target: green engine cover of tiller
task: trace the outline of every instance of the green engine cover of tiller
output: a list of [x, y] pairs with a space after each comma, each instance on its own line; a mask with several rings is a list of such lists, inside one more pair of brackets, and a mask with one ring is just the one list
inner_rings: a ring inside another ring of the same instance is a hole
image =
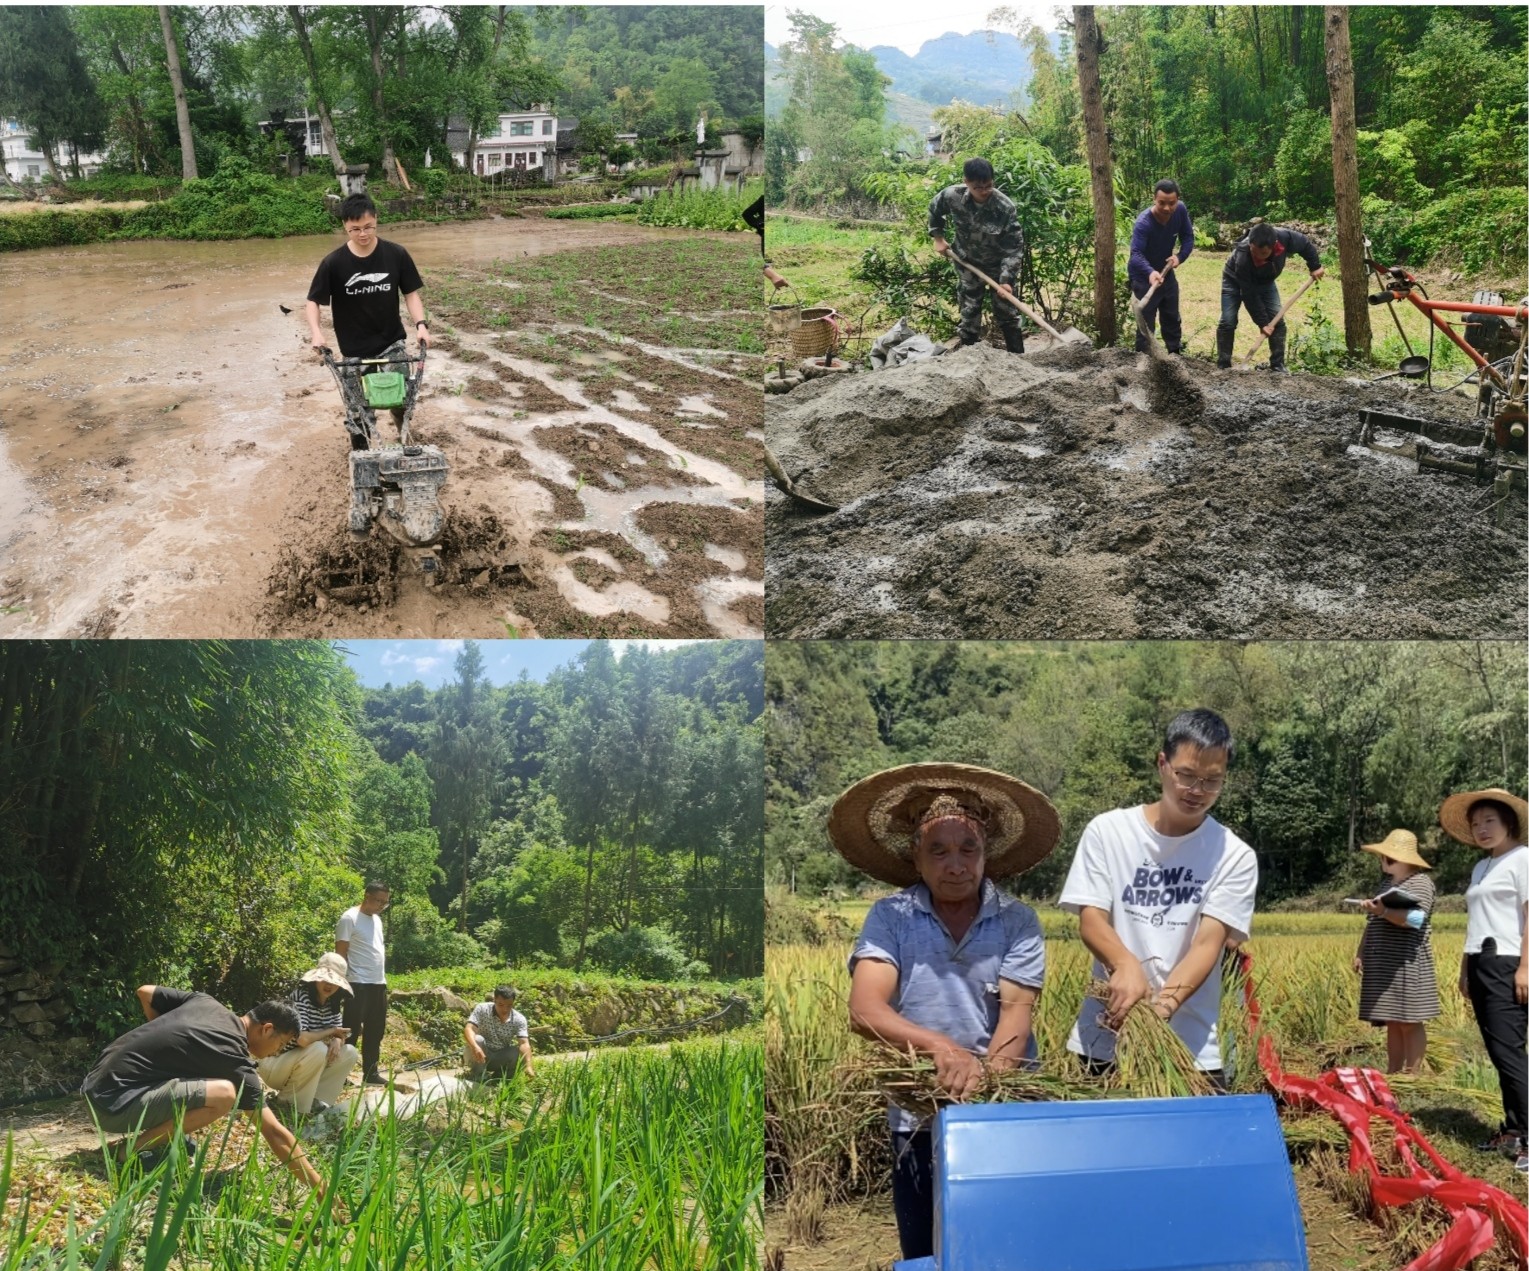
[[363, 376], [362, 380], [367, 404], [373, 408], [395, 408], [403, 405], [407, 397], [406, 378], [401, 372], [379, 372]]

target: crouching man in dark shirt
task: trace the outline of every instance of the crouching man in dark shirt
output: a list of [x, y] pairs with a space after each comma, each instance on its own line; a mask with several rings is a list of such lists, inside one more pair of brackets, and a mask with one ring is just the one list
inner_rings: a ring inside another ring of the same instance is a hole
[[1286, 322], [1274, 322], [1283, 306], [1276, 282], [1291, 254], [1301, 255], [1314, 279], [1320, 280], [1324, 275], [1319, 253], [1307, 237], [1297, 231], [1260, 221], [1234, 247], [1223, 268], [1221, 320], [1217, 328], [1217, 366], [1225, 370], [1231, 366], [1234, 336], [1240, 308], [1244, 306], [1269, 342], [1271, 373], [1286, 374]]
[[176, 1131], [178, 1113], [183, 1132], [205, 1127], [237, 1109], [249, 1115], [278, 1159], [323, 1197], [323, 1182], [292, 1135], [267, 1105], [255, 1063], [275, 1054], [300, 1033], [300, 1021], [290, 1004], [269, 1000], [240, 1017], [208, 995], [146, 984], [136, 992], [148, 1021], [108, 1044], [81, 1088], [100, 1128], [109, 1133], [135, 1134], [138, 1151], [165, 1143]]
[[[399, 316], [398, 300], [401, 295], [421, 345], [429, 345], [430, 337], [421, 296], [423, 281], [408, 251], [400, 245], [377, 237], [377, 209], [368, 195], [352, 193], [340, 206], [348, 241], [325, 257], [318, 267], [307, 295], [306, 312], [312, 347], [321, 357], [327, 343], [320, 326], [320, 306], [329, 305], [341, 356], [348, 358], [406, 357], [405, 330]], [[342, 368], [342, 374], [353, 380], [358, 376], [355, 368]], [[392, 412], [395, 422], [402, 426], [403, 411], [397, 408]]]

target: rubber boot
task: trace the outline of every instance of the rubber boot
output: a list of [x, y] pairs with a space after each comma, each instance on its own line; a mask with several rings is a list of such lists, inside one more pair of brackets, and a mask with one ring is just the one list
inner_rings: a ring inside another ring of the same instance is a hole
[[1006, 349], [1009, 353], [1018, 354], [1023, 354], [1025, 350], [1023, 333], [1021, 328], [1016, 326], [1001, 328]]
[[1269, 338], [1270, 360], [1269, 368], [1272, 373], [1279, 374], [1290, 374], [1285, 364], [1287, 332], [1286, 326], [1282, 321]]
[[1221, 369], [1229, 369], [1232, 363], [1235, 329], [1218, 325], [1216, 332], [1217, 354], [1217, 366]]

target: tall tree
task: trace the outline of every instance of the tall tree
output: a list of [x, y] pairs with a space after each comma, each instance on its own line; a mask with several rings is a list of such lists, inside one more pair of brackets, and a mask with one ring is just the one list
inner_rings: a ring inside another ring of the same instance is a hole
[[303, 56], [310, 89], [319, 118], [326, 152], [337, 176], [343, 174], [346, 165], [342, 156], [330, 112], [328, 95], [320, 75], [302, 6], [290, 5], [287, 10]]
[[1332, 113], [1332, 157], [1346, 345], [1351, 355], [1369, 358], [1371, 341], [1367, 296], [1368, 280], [1364, 256], [1354, 103], [1354, 79], [1349, 32], [1349, 11], [1347, 6], [1327, 6], [1325, 12], [1326, 69]]
[[74, 154], [74, 175], [78, 175], [78, 151], [97, 148], [105, 122], [104, 109], [81, 56], [67, 10], [61, 7], [12, 6], [0, 8], [0, 113], [12, 116], [31, 130], [32, 141], [43, 156], [52, 179], [59, 180], [57, 152], [61, 143], [68, 143]]
[[1103, 44], [1092, 6], [1074, 6], [1074, 21], [1079, 75], [1094, 215], [1094, 314], [1101, 341], [1107, 344], [1115, 343], [1115, 228], [1113, 174], [1104, 110], [1099, 65]]
[[182, 160], [182, 180], [194, 180], [199, 178], [193, 137], [175, 30], [168, 6], [160, 5], [158, 11], [165, 45], [167, 69], [174, 97]]

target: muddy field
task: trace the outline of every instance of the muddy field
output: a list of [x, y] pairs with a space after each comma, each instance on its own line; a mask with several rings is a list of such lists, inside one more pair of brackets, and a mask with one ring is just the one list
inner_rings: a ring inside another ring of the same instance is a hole
[[414, 439], [442, 447], [449, 465], [441, 582], [433, 584], [380, 529], [359, 543], [347, 533], [348, 445], [334, 382], [308, 349], [301, 307], [315, 264], [339, 237], [234, 243], [119, 243], [0, 256], [0, 282], [26, 302], [27, 317], [0, 337], [0, 637], [759, 636], [763, 622], [762, 500], [758, 446], [763, 413], [759, 355], [750, 348], [757, 272], [746, 237], [530, 219], [385, 228], [421, 265], [435, 340], [414, 422]]
[[1524, 495], [1497, 509], [1491, 487], [1460, 476], [1417, 472], [1413, 462], [1354, 446], [1361, 406], [1438, 419], [1468, 419], [1472, 401], [1388, 383], [1217, 370], [1205, 361], [1160, 364], [1124, 351], [1056, 350], [1023, 358], [978, 345], [896, 370], [817, 380], [768, 402], [768, 442], [806, 493], [841, 507], [830, 515], [805, 515], [772, 488], [767, 499], [767, 635], [780, 638], [1524, 638], [1526, 617]]

